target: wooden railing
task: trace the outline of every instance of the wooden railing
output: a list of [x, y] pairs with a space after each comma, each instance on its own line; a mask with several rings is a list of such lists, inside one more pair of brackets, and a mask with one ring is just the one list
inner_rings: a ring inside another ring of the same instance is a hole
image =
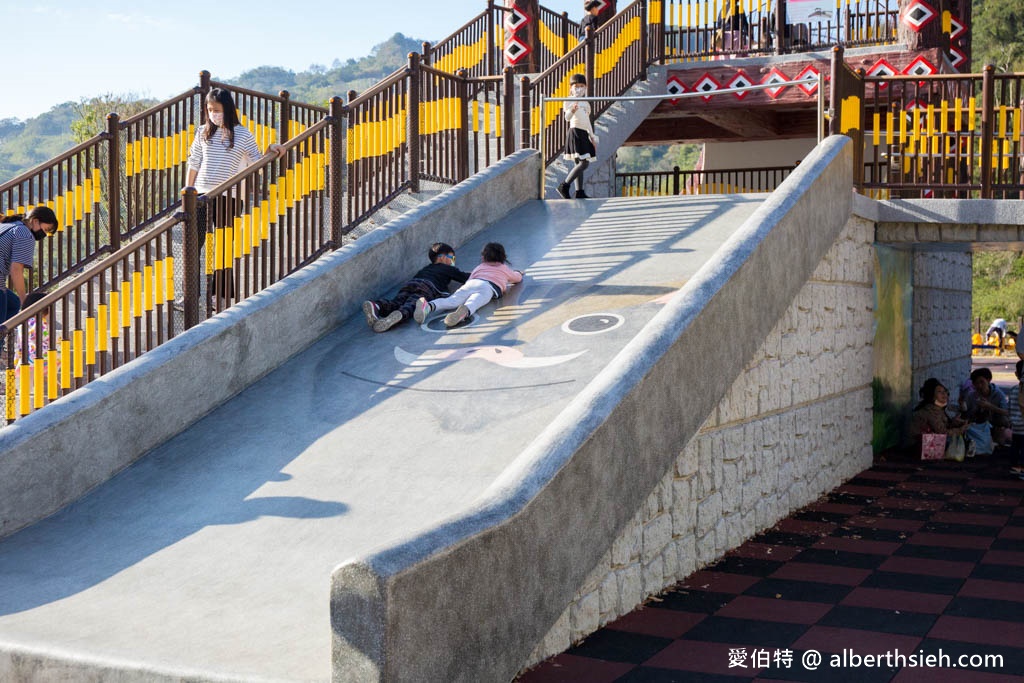
[[695, 170], [682, 170], [677, 166], [671, 171], [616, 173], [616, 185], [618, 196], [653, 196], [703, 194], [765, 193], [774, 191], [795, 167], [793, 166], [737, 169]]

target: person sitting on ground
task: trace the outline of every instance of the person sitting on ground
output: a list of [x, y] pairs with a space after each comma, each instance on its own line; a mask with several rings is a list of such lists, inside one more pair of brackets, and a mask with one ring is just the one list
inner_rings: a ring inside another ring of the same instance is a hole
[[1015, 374], [1019, 382], [1007, 392], [1010, 423], [1012, 431], [1011, 444], [1011, 472], [1024, 480], [1024, 402], [1024, 378], [1024, 360], [1018, 360], [1015, 366]]
[[992, 383], [992, 374], [990, 368], [978, 368], [971, 373], [970, 377], [975, 395], [975, 407], [973, 414], [969, 414], [972, 423], [968, 430], [968, 435], [976, 444], [977, 454], [982, 455], [991, 453], [995, 447], [1007, 444], [1010, 440], [1008, 400], [1004, 392]]
[[395, 297], [391, 299], [368, 300], [361, 305], [368, 324], [375, 332], [384, 332], [413, 316], [418, 299], [422, 298], [429, 301], [445, 296], [452, 281], [463, 284], [470, 278], [469, 274], [454, 267], [455, 259], [455, 250], [449, 245], [442, 242], [433, 243], [428, 251], [429, 264], [421, 269], [399, 289]]
[[962, 435], [966, 429], [966, 422], [959, 418], [950, 417], [945, 411], [949, 401], [949, 393], [946, 387], [936, 378], [928, 378], [919, 391], [920, 402], [914, 407], [909, 429], [909, 435], [914, 441], [919, 452], [923, 434], [947, 434], [947, 448], [950, 437]]
[[445, 325], [450, 328], [459, 324], [491, 300], [502, 296], [511, 284], [520, 283], [523, 278], [523, 271], [513, 269], [508, 265], [505, 249], [500, 243], [492, 242], [485, 245], [481, 253], [482, 261], [470, 274], [469, 279], [454, 293], [448, 297], [429, 301], [425, 298], [420, 298], [417, 302], [414, 317], [417, 322], [422, 324], [431, 312], [453, 310], [444, 319]]

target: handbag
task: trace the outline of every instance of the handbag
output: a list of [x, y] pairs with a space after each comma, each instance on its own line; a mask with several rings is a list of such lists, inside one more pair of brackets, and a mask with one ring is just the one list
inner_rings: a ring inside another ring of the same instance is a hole
[[944, 458], [946, 453], [946, 435], [942, 434], [928, 433], [924, 433], [922, 437], [921, 460], [940, 460]]
[[949, 460], [953, 460], [957, 462], [963, 462], [966, 452], [966, 446], [964, 437], [960, 435], [955, 435], [950, 440], [949, 446], [946, 449], [945, 458]]

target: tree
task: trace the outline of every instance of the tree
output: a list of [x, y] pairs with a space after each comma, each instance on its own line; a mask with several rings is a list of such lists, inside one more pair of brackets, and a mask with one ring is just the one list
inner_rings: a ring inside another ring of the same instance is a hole
[[1024, 4], [1017, 0], [974, 0], [972, 8], [973, 20], [971, 43], [973, 70], [979, 73], [983, 64], [992, 63], [1001, 72], [1017, 72], [1024, 71]]
[[107, 93], [107, 94], [90, 98], [83, 98], [77, 103], [73, 105], [73, 110], [77, 118], [70, 123], [70, 129], [75, 140], [80, 143], [88, 140], [106, 130], [107, 126], [106, 119], [110, 113], [117, 113], [122, 120], [143, 111], [155, 104], [154, 100], [142, 98], [136, 94], [130, 93], [118, 95]]

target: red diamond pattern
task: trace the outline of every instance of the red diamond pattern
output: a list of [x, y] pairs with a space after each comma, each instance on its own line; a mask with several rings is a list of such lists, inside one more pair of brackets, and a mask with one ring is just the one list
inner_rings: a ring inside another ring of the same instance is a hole
[[[752, 86], [753, 83], [741, 69], [727, 84], [726, 88], [740, 88]], [[734, 92], [734, 96], [741, 100], [747, 95], [749, 91], [745, 91], [741, 92]]]
[[901, 19], [906, 24], [915, 32], [919, 32], [929, 23], [936, 18], [937, 12], [933, 7], [923, 0], [912, 0], [904, 9]]
[[[693, 88], [694, 92], [711, 93], [721, 88], [721, 84], [709, 74], [705, 74], [702, 78], [697, 81]], [[706, 95], [701, 98], [706, 102], [710, 102], [712, 95]]]
[[770, 72], [762, 80], [762, 84], [780, 84], [779, 87], [769, 88], [764, 91], [773, 99], [777, 99], [782, 92], [787, 86], [789, 81], [785, 74], [780, 71], [776, 68], [772, 68]]
[[530, 53], [530, 49], [516, 37], [507, 40], [504, 52], [508, 64], [515, 65], [524, 59]]
[[811, 77], [815, 79], [815, 82], [811, 83], [802, 83], [797, 86], [807, 95], [812, 97], [816, 92], [818, 88], [818, 84], [817, 80], [821, 73], [812, 65], [807, 65], [798, 75], [796, 79], [798, 81]]
[[963, 35], [967, 30], [966, 26], [959, 21], [955, 18], [951, 18], [951, 25], [952, 29], [950, 35], [950, 39], [956, 39]]
[[[672, 76], [667, 80], [666, 87], [666, 92], [669, 94], [681, 94], [687, 92], [687, 89], [684, 83], [676, 76]], [[678, 103], [680, 99], [672, 99], [668, 101], [674, 105]]]
[[966, 60], [966, 55], [960, 50], [952, 46], [949, 51], [951, 61], [951, 65], [959, 70], [961, 64], [963, 64]]

